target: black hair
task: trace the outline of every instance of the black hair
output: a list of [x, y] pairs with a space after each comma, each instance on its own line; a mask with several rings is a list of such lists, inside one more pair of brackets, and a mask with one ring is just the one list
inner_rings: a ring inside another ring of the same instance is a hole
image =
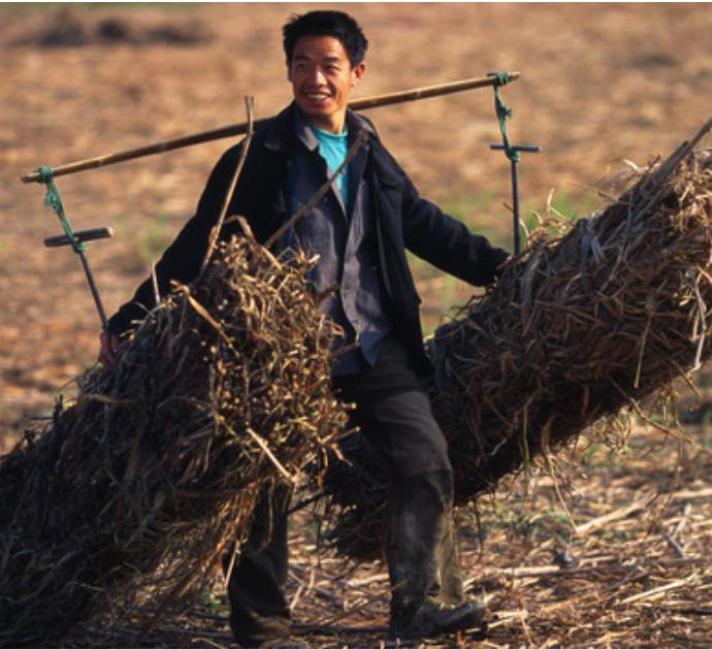
[[351, 66], [354, 67], [363, 61], [367, 50], [368, 42], [361, 28], [354, 18], [343, 12], [328, 10], [317, 10], [301, 15], [295, 15], [283, 26], [283, 45], [288, 65], [291, 64], [293, 52], [298, 39], [305, 36], [331, 36], [338, 39], [342, 44], [347, 53]]

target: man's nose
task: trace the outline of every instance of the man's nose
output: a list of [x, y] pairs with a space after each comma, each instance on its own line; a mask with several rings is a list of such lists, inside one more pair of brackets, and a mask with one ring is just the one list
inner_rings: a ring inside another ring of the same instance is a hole
[[326, 77], [323, 70], [319, 66], [315, 66], [309, 70], [309, 81], [313, 83], [321, 85], [325, 83]]

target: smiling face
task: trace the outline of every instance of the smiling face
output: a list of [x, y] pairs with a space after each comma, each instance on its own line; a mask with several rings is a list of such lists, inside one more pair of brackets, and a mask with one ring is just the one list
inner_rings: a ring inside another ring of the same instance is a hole
[[339, 134], [343, 129], [345, 114], [351, 90], [362, 77], [366, 67], [364, 62], [352, 67], [347, 53], [340, 40], [331, 36], [306, 36], [298, 39], [293, 51], [291, 64], [288, 64], [288, 78], [292, 85], [294, 99], [310, 123], [316, 127]]

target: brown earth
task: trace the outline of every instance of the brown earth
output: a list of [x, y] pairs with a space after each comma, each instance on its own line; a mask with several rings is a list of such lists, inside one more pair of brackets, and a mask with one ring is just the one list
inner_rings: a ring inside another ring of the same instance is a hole
[[[278, 28], [291, 13], [307, 10], [311, 5], [228, 5], [70, 6], [60, 25], [74, 30], [56, 30], [58, 8], [35, 5], [0, 5], [0, 289], [4, 306], [0, 322], [0, 451], [9, 449], [29, 417], [47, 415], [58, 391], [71, 391], [71, 380], [95, 358], [99, 325], [78, 261], [67, 249], [44, 249], [42, 238], [61, 232], [56, 218], [42, 204], [42, 188], [19, 183], [19, 176], [43, 164], [53, 165], [244, 120], [243, 96], [256, 96], [258, 117], [273, 114], [289, 101]], [[551, 4], [343, 4], [361, 21], [370, 40], [369, 70], [358, 97], [476, 76], [495, 70], [520, 70], [523, 78], [503, 89], [503, 98], [515, 111], [509, 129], [513, 141], [539, 143], [544, 152], [526, 158], [521, 168], [526, 210], [544, 208], [549, 191], [555, 188], [562, 210], [586, 213], [599, 202], [591, 187], [621, 168], [623, 159], [642, 164], [671, 150], [712, 114], [712, 11], [707, 4]], [[630, 550], [648, 581], [639, 591], [689, 578], [706, 599], [697, 615], [658, 597], [623, 607], [605, 588], [608, 581], [642, 585], [616, 567], [583, 582], [507, 581], [499, 574], [473, 586], [494, 589], [496, 608], [519, 612], [488, 641], [449, 639], [448, 644], [611, 646], [683, 646], [685, 625], [693, 629], [691, 646], [712, 645], [712, 585], [705, 569], [678, 562], [674, 571], [650, 560], [675, 552], [657, 532], [660, 521], [672, 521], [669, 534], [688, 535], [687, 558], [703, 557], [712, 540], [710, 499], [672, 499], [670, 509], [626, 524], [625, 530], [603, 528], [610, 536], [576, 538], [573, 544], [599, 553], [604, 546], [623, 568]], [[125, 300], [190, 214], [212, 165], [230, 141], [221, 141], [58, 180], [74, 229], [112, 225], [117, 237], [91, 245], [89, 255], [109, 314]], [[380, 133], [425, 196], [440, 203], [503, 246], [509, 242], [509, 167], [503, 156], [487, 148], [499, 139], [490, 89], [371, 111]], [[685, 457], [687, 475], [669, 453], [616, 461], [615, 477], [600, 468], [595, 481], [569, 484], [570, 508], [578, 524], [626, 503], [640, 492], [652, 493], [659, 487], [697, 492], [709, 490], [710, 438], [701, 434]], [[550, 484], [541, 478], [548, 505], [519, 500], [516, 489], [496, 507], [519, 514], [503, 523], [494, 506], [486, 512], [498, 534], [483, 556], [469, 545], [470, 562], [488, 561], [487, 567], [545, 563], [544, 551], [517, 532], [520, 521], [532, 523], [535, 510], [561, 513]], [[428, 325], [431, 329], [454, 302], [462, 302], [470, 291], [420, 263], [416, 264]], [[576, 633], [553, 632], [561, 612], [541, 614], [544, 596], [567, 611], [566, 625], [593, 612]], [[378, 645], [381, 632], [367, 636], [308, 637], [317, 645]], [[385, 583], [375, 580], [375, 597], [359, 621], [385, 616]], [[606, 629], [603, 603], [621, 608], [623, 617]], [[581, 600], [571, 601], [573, 584]]]

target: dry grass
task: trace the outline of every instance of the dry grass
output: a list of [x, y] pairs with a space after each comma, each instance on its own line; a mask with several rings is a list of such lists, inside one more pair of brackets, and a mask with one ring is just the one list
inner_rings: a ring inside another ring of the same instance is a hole
[[[644, 416], [640, 403], [651, 396], [669, 393], [671, 380], [699, 369], [712, 350], [708, 305], [712, 303], [712, 153], [704, 149], [692, 154], [692, 149], [712, 126], [712, 121], [666, 161], [647, 170], [629, 190], [595, 216], [551, 233], [551, 223], [546, 223], [530, 238], [526, 250], [508, 266], [499, 282], [482, 297], [473, 298], [457, 318], [438, 329], [428, 347], [436, 370], [430, 389], [434, 413], [447, 438], [455, 475], [456, 502], [464, 503], [494, 486], [502, 477], [525, 466], [540, 454], [551, 465], [553, 451], [593, 426], [601, 437], [612, 437], [617, 414], [627, 406]], [[379, 552], [388, 492], [388, 476], [379, 473], [367, 450], [356, 441], [346, 452], [354, 465], [336, 464], [326, 487], [334, 507], [332, 537], [337, 548], [356, 557], [372, 557]]]
[[[422, 647], [516, 648], [555, 647], [634, 648], [709, 647], [712, 636], [712, 577], [707, 554], [712, 539], [712, 431], [708, 426], [695, 431], [698, 443], [689, 441], [682, 451], [671, 438], [636, 427], [625, 449], [613, 452], [597, 446], [580, 447], [570, 460], [562, 457], [557, 481], [536, 469], [505, 485], [478, 503], [479, 527], [474, 509], [461, 511], [460, 542], [464, 574], [469, 594], [486, 597], [489, 628], [485, 635], [466, 634], [423, 640]], [[287, 593], [293, 605], [294, 637], [311, 647], [379, 648], [385, 643], [389, 596], [386, 568], [380, 561], [359, 564], [323, 555], [312, 528], [318, 517], [303, 511], [293, 518], [290, 537], [291, 561]], [[199, 608], [178, 617], [162, 618], [153, 630], [142, 636], [140, 627], [127, 620], [110, 629], [95, 626], [78, 631], [69, 641], [77, 647], [237, 647], [230, 637], [223, 589], [219, 584]]]
[[228, 549], [248, 531], [256, 491], [279, 481], [295, 482], [304, 465], [315, 462], [346, 424], [345, 412], [330, 394], [329, 354], [333, 331], [308, 293], [305, 274], [311, 263], [299, 254], [282, 263], [246, 236], [219, 247], [219, 253], [191, 287], [180, 287], [146, 318], [129, 342], [123, 343], [113, 367], [83, 375], [78, 403], [64, 410], [59, 404], [52, 423], [45, 431], [32, 433], [12, 453], [0, 458], [0, 644], [4, 646], [58, 643], [77, 622], [108, 611], [115, 620], [148, 597], [157, 609], [179, 609], [204, 585]]

